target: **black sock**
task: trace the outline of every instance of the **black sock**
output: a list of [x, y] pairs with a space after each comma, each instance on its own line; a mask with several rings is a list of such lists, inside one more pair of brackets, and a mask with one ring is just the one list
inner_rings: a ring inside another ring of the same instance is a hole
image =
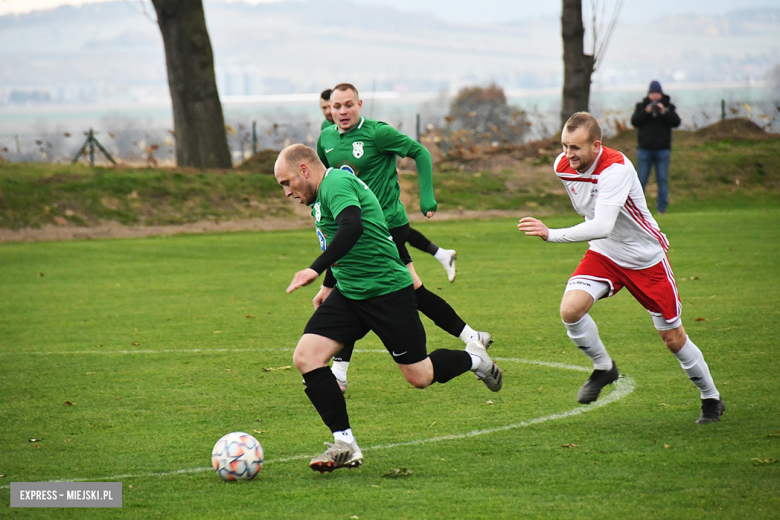
[[330, 368], [326, 366], [308, 372], [303, 375], [306, 386], [305, 392], [327, 426], [333, 432], [346, 430], [350, 428], [346, 402], [337, 381]]
[[466, 324], [446, 301], [437, 295], [427, 290], [424, 286], [420, 286], [415, 292], [418, 308], [418, 310], [430, 319], [439, 327], [455, 337], [459, 337]]
[[345, 345], [340, 352], [336, 354], [333, 358], [334, 361], [350, 362], [353, 353], [354, 347], [354, 342]]
[[438, 251], [439, 247], [437, 246], [429, 240], [420, 232], [410, 227], [407, 241], [411, 246], [415, 248], [433, 255]]
[[434, 377], [433, 375], [434, 382], [445, 383], [454, 378], [470, 370], [472, 365], [472, 358], [466, 351], [462, 351], [445, 349], [438, 349], [428, 354], [433, 366]]

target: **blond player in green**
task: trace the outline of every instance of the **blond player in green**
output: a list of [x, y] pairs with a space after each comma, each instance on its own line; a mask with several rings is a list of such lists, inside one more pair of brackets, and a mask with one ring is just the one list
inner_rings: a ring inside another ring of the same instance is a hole
[[313, 458], [309, 464], [313, 470], [321, 472], [360, 467], [364, 458], [351, 429], [345, 398], [327, 362], [347, 344], [353, 344], [372, 330], [380, 338], [407, 382], [418, 388], [424, 388], [436, 382], [444, 383], [470, 370], [495, 393], [502, 388], [502, 373], [479, 341], [469, 341], [464, 350], [439, 349], [427, 354], [426, 335], [417, 310], [412, 277], [401, 261], [386, 224], [382, 209], [375, 195], [359, 178], [343, 170], [324, 167], [314, 150], [304, 145], [292, 145], [281, 152], [274, 168], [275, 177], [284, 190], [285, 196], [295, 198], [302, 204], [311, 206], [322, 254], [307, 268], [297, 272], [287, 289], [289, 293], [316, 280], [326, 269], [333, 274], [337, 282], [328, 298], [319, 305], [308, 322], [293, 354], [293, 362], [304, 378], [307, 395], [324, 422], [332, 432], [334, 441], [323, 454]]
[[[441, 263], [447, 274], [449, 282], [452, 283], [456, 276], [456, 267], [455, 263], [457, 256], [456, 251], [451, 249], [444, 249], [438, 246], [414, 228], [409, 227], [408, 244], [432, 256]], [[320, 93], [319, 105], [325, 118], [321, 125], [321, 131], [335, 124], [331, 110], [330, 103], [330, 97], [333, 89], [325, 89]]]
[[[396, 156], [409, 157], [415, 160], [420, 181], [420, 209], [426, 217], [431, 218], [438, 209], [433, 194], [431, 154], [417, 142], [385, 123], [361, 117], [362, 102], [356, 89], [352, 84], [342, 83], [333, 88], [330, 97], [331, 114], [336, 124], [323, 130], [317, 143], [317, 154], [325, 166], [345, 170], [355, 175], [373, 191], [379, 201], [400, 257], [412, 276], [419, 310], [445, 331], [465, 342], [480, 341], [486, 349], [493, 343], [489, 333], [477, 331], [470, 327], [444, 299], [426, 289], [415, 271], [411, 257], [406, 247], [410, 229], [408, 216], [400, 199], [400, 187], [396, 165]], [[348, 344], [334, 361], [333, 371], [338, 379], [345, 383], [347, 369], [353, 346]], [[332, 275], [328, 274], [320, 291], [314, 299], [315, 308], [322, 303], [331, 292], [334, 282]]]

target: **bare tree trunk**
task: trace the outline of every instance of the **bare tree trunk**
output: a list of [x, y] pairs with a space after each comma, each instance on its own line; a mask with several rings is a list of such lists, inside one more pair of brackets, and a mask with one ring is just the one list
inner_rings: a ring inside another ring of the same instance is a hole
[[232, 164], [225, 131], [224, 118], [216, 84], [213, 55], [204, 15], [202, 0], [152, 0], [164, 43], [168, 78], [172, 102], [176, 140], [177, 165], [201, 168], [231, 168]]
[[582, 19], [582, 0], [563, 0], [563, 5], [561, 21], [562, 27], [564, 74], [564, 81], [561, 114], [561, 124], [565, 123], [572, 114], [581, 111], [588, 111], [591, 79], [594, 63], [593, 56], [584, 54], [584, 27]]

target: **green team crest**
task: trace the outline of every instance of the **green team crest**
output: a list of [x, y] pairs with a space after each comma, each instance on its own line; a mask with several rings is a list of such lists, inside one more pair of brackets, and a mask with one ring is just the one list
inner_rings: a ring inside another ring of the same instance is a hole
[[353, 156], [358, 159], [361, 158], [364, 154], [364, 142], [360, 141], [355, 141], [357, 142], [353, 142]]

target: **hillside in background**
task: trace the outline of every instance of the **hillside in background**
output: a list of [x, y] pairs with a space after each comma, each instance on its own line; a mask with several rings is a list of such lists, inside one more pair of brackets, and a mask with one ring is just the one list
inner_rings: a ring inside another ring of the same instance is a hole
[[[429, 91], [494, 80], [507, 89], [559, 86], [562, 78], [560, 27], [558, 18], [536, 18], [512, 21], [499, 25], [463, 25], [448, 23], [429, 15], [411, 14], [384, 7], [352, 4], [347, 0], [286, 2], [254, 5], [205, 1], [205, 6], [222, 95], [250, 95], [275, 93], [312, 92], [345, 79], [380, 90]], [[22, 94], [39, 89], [53, 101], [66, 102], [100, 101], [105, 99], [136, 100], [168, 96], [162, 42], [157, 25], [129, 2], [111, 2], [0, 17], [0, 98], [20, 102], [35, 100]], [[678, 15], [659, 18], [650, 15], [645, 23], [619, 23], [605, 59], [594, 80], [602, 84], [645, 84], [651, 76], [664, 81], [739, 81], [762, 79], [773, 65], [780, 62], [780, 9], [751, 9], [720, 15]]]
[[[310, 226], [309, 208], [286, 199], [271, 172], [277, 151], [265, 150], [233, 170], [204, 172], [182, 169], [88, 167], [82, 164], [4, 163], [0, 169], [0, 241], [137, 236], [191, 232], [275, 229]], [[776, 207], [780, 201], [780, 136], [766, 133], [749, 121], [733, 118], [694, 132], [675, 131], [671, 172], [671, 212], [690, 211], [705, 207]], [[572, 214], [568, 197], [552, 171], [552, 163], [561, 148], [556, 138], [476, 154], [465, 160], [442, 154], [433, 143], [426, 143], [435, 158], [434, 186], [439, 209], [436, 220], [510, 214]], [[407, 159], [399, 165], [403, 201], [412, 219], [419, 221], [417, 176]], [[604, 141], [607, 146], [622, 150], [631, 160], [635, 159], [636, 133], [628, 129]], [[655, 187], [651, 180], [647, 193], [650, 206], [654, 207]]]

